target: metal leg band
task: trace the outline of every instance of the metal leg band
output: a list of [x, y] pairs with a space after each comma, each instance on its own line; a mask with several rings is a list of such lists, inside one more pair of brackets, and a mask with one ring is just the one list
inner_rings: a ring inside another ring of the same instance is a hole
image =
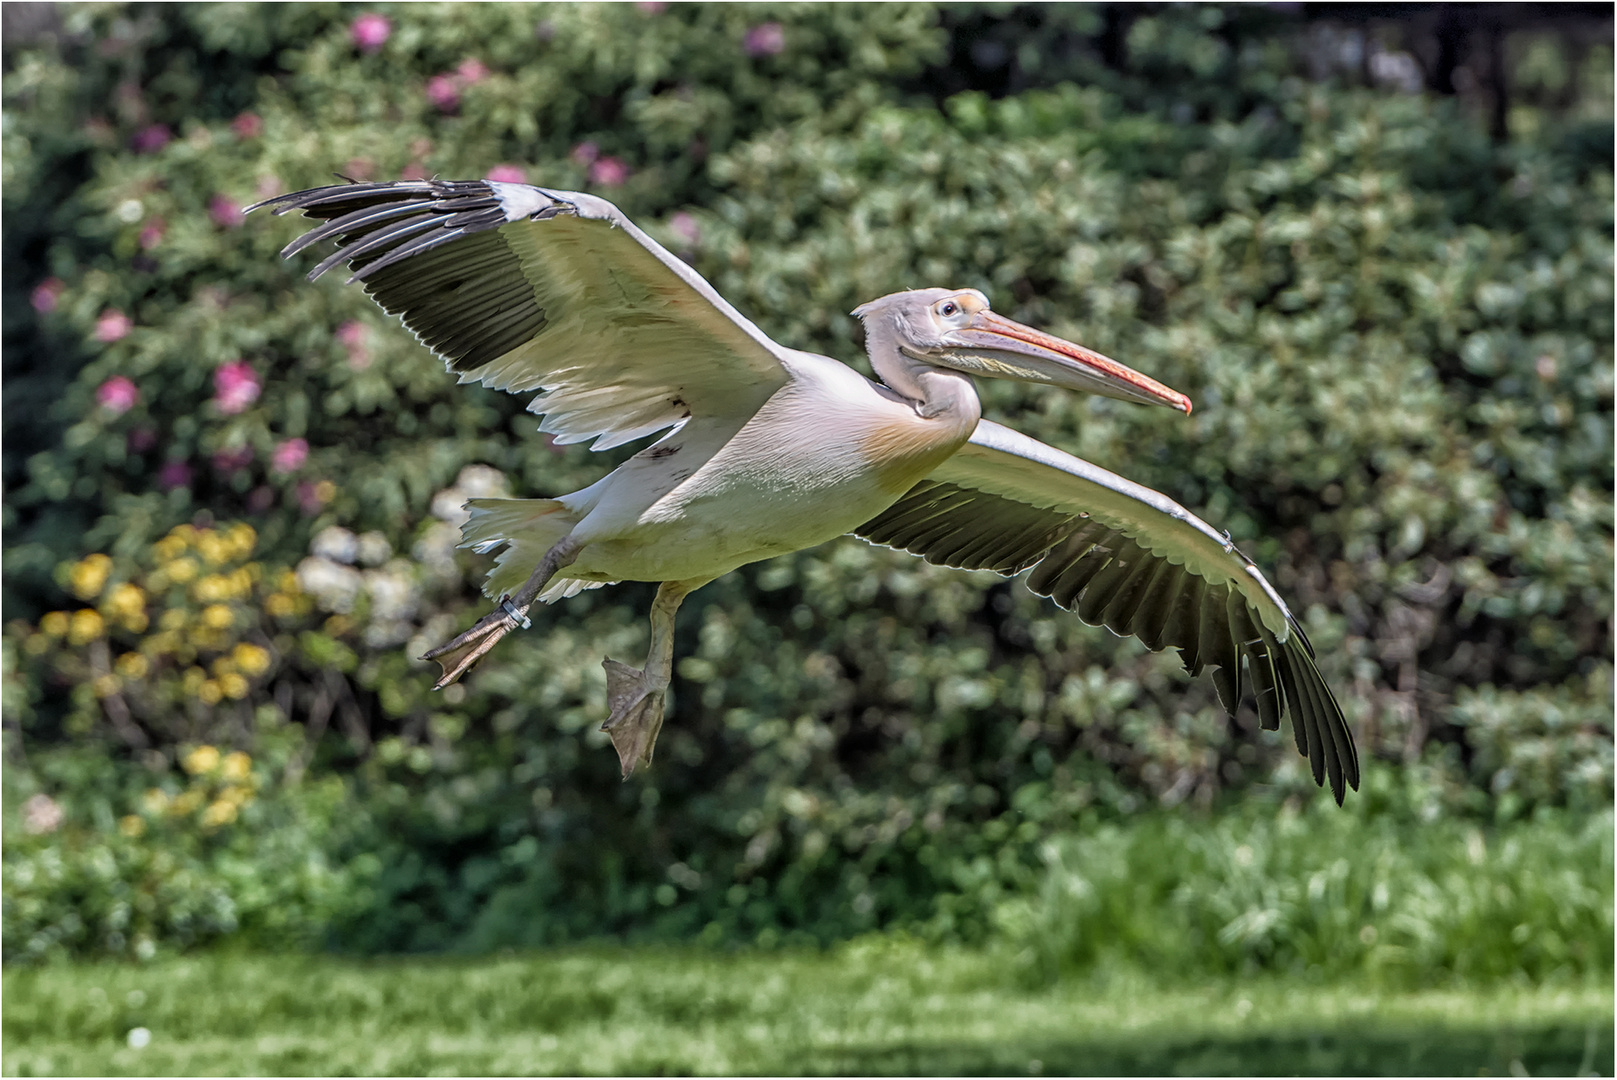
[[500, 606], [504, 612], [520, 625], [523, 630], [531, 627], [531, 620], [526, 616], [518, 612], [512, 603], [510, 597], [504, 597], [501, 602]]

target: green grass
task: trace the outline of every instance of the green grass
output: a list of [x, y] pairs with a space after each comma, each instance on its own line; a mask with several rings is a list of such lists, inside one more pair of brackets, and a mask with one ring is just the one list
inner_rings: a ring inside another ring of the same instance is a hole
[[[1610, 1073], [1613, 1068], [1613, 991], [1609, 982], [1533, 986], [1496, 982], [1481, 987], [1389, 992], [1366, 982], [1317, 984], [1274, 977], [1160, 985], [1136, 970], [1069, 978], [1037, 990], [1018, 980], [1003, 957], [874, 938], [827, 953], [717, 953], [692, 950], [585, 949], [477, 960], [420, 958], [367, 961], [314, 957], [219, 954], [130, 965], [61, 964], [4, 973], [3, 1066], [8, 1075], [70, 1074], [983, 1073], [1363, 1073]], [[127, 1033], [137, 1026], [151, 1030], [149, 1046], [133, 1050]]]

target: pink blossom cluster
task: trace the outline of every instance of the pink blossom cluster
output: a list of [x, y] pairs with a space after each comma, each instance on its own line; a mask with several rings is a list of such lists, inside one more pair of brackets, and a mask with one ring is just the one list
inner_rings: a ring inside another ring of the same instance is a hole
[[334, 336], [345, 349], [349, 366], [356, 371], [365, 370], [370, 365], [371, 359], [367, 346], [368, 332], [366, 326], [357, 320], [345, 321], [337, 330]]
[[390, 20], [380, 14], [366, 13], [355, 19], [350, 27], [350, 35], [353, 45], [362, 52], [372, 54], [380, 50], [389, 38], [392, 28]]
[[486, 179], [498, 182], [515, 183], [526, 183], [526, 173], [521, 167], [510, 164], [500, 164], [489, 170], [486, 175]]
[[238, 201], [224, 194], [218, 194], [211, 199], [209, 207], [209, 216], [216, 225], [222, 228], [237, 228], [245, 222], [245, 211]]
[[239, 414], [255, 401], [261, 393], [261, 384], [254, 369], [243, 359], [222, 365], [214, 371], [215, 394], [214, 403], [221, 412], [227, 415]]
[[785, 36], [783, 26], [777, 22], [769, 22], [754, 27], [748, 30], [743, 39], [743, 48], [748, 56], [757, 57], [779, 54], [785, 47]]
[[693, 247], [697, 245], [701, 238], [700, 226], [694, 217], [688, 213], [682, 211], [674, 214], [669, 220], [669, 229], [680, 241], [688, 247]]
[[591, 140], [575, 145], [570, 156], [574, 162], [586, 167], [588, 179], [591, 184], [609, 188], [619, 187], [629, 178], [630, 168], [618, 157], [601, 155], [598, 145]]
[[302, 467], [308, 456], [308, 442], [302, 438], [291, 438], [279, 443], [272, 454], [272, 469], [278, 473], [292, 473]]
[[97, 341], [109, 344], [118, 341], [127, 336], [133, 326], [132, 320], [119, 309], [105, 309], [98, 318], [93, 334]]
[[171, 460], [165, 464], [159, 472], [158, 479], [159, 486], [165, 491], [169, 491], [184, 487], [189, 487], [192, 479], [192, 469], [187, 462], [180, 460]]
[[56, 309], [61, 295], [66, 289], [65, 283], [55, 276], [48, 278], [34, 289], [30, 296], [31, 305], [35, 311], [41, 314], [49, 314]]
[[236, 136], [242, 139], [250, 139], [258, 137], [261, 133], [263, 128], [263, 121], [257, 114], [250, 112], [243, 112], [234, 119], [231, 124], [232, 130]]
[[156, 152], [166, 146], [174, 138], [171, 129], [165, 124], [151, 124], [137, 131], [131, 141], [131, 147], [137, 153], [143, 154]]
[[127, 412], [139, 402], [139, 391], [133, 382], [125, 376], [119, 375], [108, 379], [99, 386], [96, 392], [97, 405], [113, 416], [118, 416]]
[[486, 79], [491, 71], [480, 61], [474, 58], [467, 58], [460, 63], [454, 72], [440, 74], [429, 78], [425, 88], [426, 97], [442, 112], [449, 113], [459, 108], [461, 91]]

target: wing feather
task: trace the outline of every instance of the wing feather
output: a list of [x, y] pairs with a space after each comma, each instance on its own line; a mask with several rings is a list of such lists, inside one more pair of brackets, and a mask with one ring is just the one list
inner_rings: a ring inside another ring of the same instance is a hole
[[778, 346], [718, 295], [706, 281], [627, 220], [616, 207], [592, 195], [489, 181], [426, 181], [337, 185], [283, 195], [263, 203], [279, 214], [297, 210], [325, 221], [284, 248], [287, 258], [323, 240], [335, 240], [338, 250], [313, 267], [312, 280], [343, 262], [379, 305], [400, 319], [463, 380], [517, 393], [543, 391], [528, 407], [545, 418], [540, 427], [564, 443], [591, 440], [601, 450], [695, 419], [742, 423], [791, 377]]
[[1220, 699], [1232, 714], [1250, 687], [1263, 728], [1275, 729], [1289, 715], [1295, 740], [1317, 782], [1329, 785], [1338, 803], [1360, 780], [1357, 756], [1343, 713], [1315, 667], [1312, 649], [1293, 616], [1256, 567], [1223, 536], [1166, 497], [985, 420], [967, 445], [888, 509], [855, 531], [869, 541], [905, 549], [941, 565], [994, 569], [1008, 576], [1032, 567], [1026, 584], [1092, 624], [1140, 637], [1151, 648], [1176, 647], [1192, 675], [1210, 666]]

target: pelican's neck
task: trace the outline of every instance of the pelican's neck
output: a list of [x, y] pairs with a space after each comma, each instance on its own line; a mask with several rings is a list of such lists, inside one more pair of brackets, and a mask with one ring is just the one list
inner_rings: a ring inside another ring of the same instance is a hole
[[875, 371], [884, 384], [910, 401], [919, 416], [925, 419], [939, 418], [957, 422], [969, 431], [981, 417], [980, 402], [970, 378], [963, 374], [941, 368], [910, 356], [898, 348], [890, 333], [883, 333], [867, 325], [867, 351]]

